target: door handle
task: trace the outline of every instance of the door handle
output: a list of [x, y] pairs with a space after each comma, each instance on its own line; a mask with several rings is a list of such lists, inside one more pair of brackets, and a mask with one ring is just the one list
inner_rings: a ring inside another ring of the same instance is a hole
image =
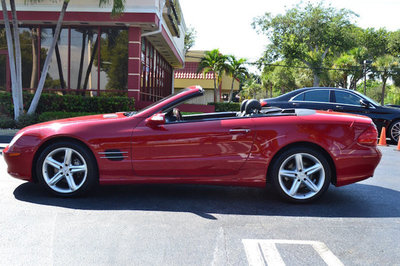
[[339, 109], [343, 109], [343, 106], [336, 105], [336, 108]]
[[251, 132], [251, 129], [231, 129], [228, 131], [232, 134], [237, 133], [247, 133]]

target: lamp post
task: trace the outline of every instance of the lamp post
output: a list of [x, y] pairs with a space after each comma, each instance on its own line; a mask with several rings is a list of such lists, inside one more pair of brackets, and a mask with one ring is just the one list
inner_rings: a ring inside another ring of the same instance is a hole
[[363, 62], [363, 66], [364, 82], [364, 95], [366, 95], [366, 72], [367, 68], [366, 70], [367, 65], [368, 63], [368, 65], [372, 63], [372, 60], [364, 60]]

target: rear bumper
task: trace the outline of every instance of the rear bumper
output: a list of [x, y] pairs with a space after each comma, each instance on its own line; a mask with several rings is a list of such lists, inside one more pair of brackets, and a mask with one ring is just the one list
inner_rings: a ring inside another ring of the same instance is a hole
[[335, 161], [337, 173], [336, 174], [336, 186], [342, 186], [364, 180], [373, 176], [374, 172], [380, 161], [382, 156], [381, 152], [375, 147], [371, 147], [360, 150], [353, 150], [343, 154], [337, 156]]

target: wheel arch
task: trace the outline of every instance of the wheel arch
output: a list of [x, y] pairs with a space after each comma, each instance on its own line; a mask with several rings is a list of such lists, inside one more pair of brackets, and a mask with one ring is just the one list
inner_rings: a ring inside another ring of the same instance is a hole
[[331, 182], [334, 185], [336, 185], [337, 178], [336, 173], [336, 168], [333, 160], [329, 153], [322, 147], [317, 144], [309, 142], [295, 142], [287, 145], [283, 147], [277, 152], [275, 154], [272, 158], [268, 166], [267, 175], [266, 179], [268, 184], [269, 183], [271, 182], [271, 178], [269, 178], [271, 175], [272, 166], [277, 158], [279, 157], [279, 155], [288, 150], [295, 147], [306, 147], [318, 150], [320, 152], [324, 155], [328, 162], [332, 173]]
[[60, 136], [59, 137], [55, 137], [47, 140], [41, 144], [35, 153], [32, 163], [31, 171], [32, 177], [32, 179], [34, 183], [38, 183], [38, 179], [36, 173], [36, 164], [41, 152], [47, 147], [55, 143], [65, 141], [72, 142], [74, 143], [82, 146], [88, 150], [93, 159], [95, 164], [95, 168], [98, 175], [99, 169], [98, 164], [95, 156], [93, 152], [88, 145], [84, 142], [78, 139], [72, 137]]

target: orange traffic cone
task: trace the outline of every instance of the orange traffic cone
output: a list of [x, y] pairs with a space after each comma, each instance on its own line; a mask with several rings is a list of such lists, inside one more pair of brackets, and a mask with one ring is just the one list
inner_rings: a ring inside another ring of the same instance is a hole
[[384, 127], [382, 127], [381, 134], [380, 136], [378, 145], [381, 146], [387, 146], [386, 137], [386, 128]]
[[400, 151], [400, 136], [399, 138], [397, 147], [397, 151]]

